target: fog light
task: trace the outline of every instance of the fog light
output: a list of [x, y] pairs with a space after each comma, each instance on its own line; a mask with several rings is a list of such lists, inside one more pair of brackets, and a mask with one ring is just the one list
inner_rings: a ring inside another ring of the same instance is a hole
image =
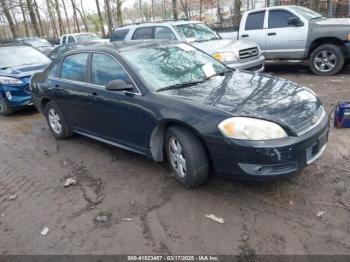
[[6, 91], [5, 93], [8, 99], [11, 100], [12, 98], [11, 92], [10, 91]]

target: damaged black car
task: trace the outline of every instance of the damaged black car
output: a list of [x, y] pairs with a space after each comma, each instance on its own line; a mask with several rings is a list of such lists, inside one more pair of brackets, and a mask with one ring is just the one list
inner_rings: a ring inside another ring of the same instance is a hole
[[255, 180], [263, 180], [295, 174], [323, 154], [327, 143], [329, 128], [329, 120], [320, 100], [313, 91], [290, 81], [277, 77], [256, 73], [233, 70], [204, 53], [191, 46], [181, 43], [143, 41], [130, 43], [114, 43], [77, 49], [64, 54], [50, 65], [45, 72], [35, 74], [31, 80], [31, 93], [36, 107], [46, 116], [49, 127], [55, 136], [60, 139], [67, 138], [76, 133], [135, 152], [142, 154], [156, 161], [168, 161], [177, 180], [186, 187], [192, 187], [204, 183], [210, 173], [233, 178]]

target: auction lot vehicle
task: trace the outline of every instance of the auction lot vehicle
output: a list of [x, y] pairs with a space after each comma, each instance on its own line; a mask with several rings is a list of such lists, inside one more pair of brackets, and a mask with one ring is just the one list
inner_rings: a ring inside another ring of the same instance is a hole
[[15, 43], [20, 44], [24, 44], [29, 45], [35, 48], [36, 48], [44, 54], [47, 55], [54, 49], [53, 45], [49, 43], [46, 39], [37, 37], [25, 37], [21, 38], [16, 38], [14, 41]]
[[183, 42], [193, 46], [212, 56], [218, 60], [224, 63], [228, 66], [235, 69], [241, 69], [261, 72], [264, 70], [265, 58], [261, 54], [259, 46], [252, 42], [223, 39], [214, 31], [204, 24], [200, 22], [196, 21], [178, 20], [174, 21], [155, 22], [134, 24], [116, 28], [113, 31], [111, 37], [111, 41], [126, 41], [147, 39], [170, 40], [175, 40]]
[[261, 48], [266, 59], [297, 60], [304, 60], [309, 59], [309, 64], [311, 69], [315, 74], [322, 75], [333, 75], [339, 72], [347, 61], [350, 56], [350, 19], [338, 18], [333, 18], [329, 19], [309, 9], [299, 6], [279, 6], [249, 11], [245, 12], [242, 18], [238, 34], [238, 39], [244, 39], [256, 42]]
[[0, 47], [0, 114], [5, 115], [9, 115], [13, 112], [32, 104], [31, 95], [29, 89], [29, 81], [31, 76], [36, 72], [43, 71], [46, 66], [52, 61], [43, 54], [31, 46], [13, 45], [4, 45]]
[[62, 35], [62, 37], [60, 39], [60, 45], [76, 43], [94, 42], [98, 43], [99, 42], [101, 43], [109, 41], [104, 39], [103, 39], [98, 36], [98, 35], [91, 33], [74, 33], [72, 34], [68, 34]]
[[263, 180], [294, 174], [319, 157], [325, 149], [328, 137], [329, 125], [328, 117], [318, 97], [310, 90], [292, 82], [276, 77], [230, 69], [210, 56], [186, 44], [160, 41], [112, 43], [108, 45], [91, 46], [67, 52], [54, 62], [43, 72], [34, 75], [31, 80], [31, 91], [35, 105], [46, 117], [49, 126], [56, 138], [63, 139], [76, 133], [135, 152], [145, 155], [156, 161], [168, 160], [177, 180], [186, 187], [193, 187], [206, 181], [210, 170], [219, 175], [233, 178]]

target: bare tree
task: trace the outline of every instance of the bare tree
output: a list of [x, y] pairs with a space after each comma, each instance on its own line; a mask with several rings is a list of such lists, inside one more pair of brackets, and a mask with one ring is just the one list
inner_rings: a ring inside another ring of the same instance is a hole
[[71, 2], [73, 10], [73, 16], [74, 22], [76, 29], [76, 30], [79, 34], [80, 30], [80, 27], [77, 15], [76, 9], [76, 5], [75, 0], [71, 0]]
[[8, 22], [13, 38], [16, 38], [17, 36], [16, 26], [15, 25], [10, 13], [7, 3], [6, 4], [5, 0], [0, 0], [0, 7], [2, 10]]
[[32, 0], [26, 0], [28, 10], [31, 22], [32, 25], [36, 35], [39, 36], [41, 36], [41, 34], [39, 26], [37, 21], [36, 16], [34, 9]]
[[199, 13], [199, 20], [202, 21], [202, 12], [203, 4], [203, 0], [200, 0]]
[[19, 3], [23, 19], [24, 26], [26, 35], [28, 37], [30, 36], [28, 23], [26, 15], [26, 10], [23, 3], [23, 0], [19, 0]]
[[46, 34], [47, 36], [47, 31], [45, 30], [41, 19], [40, 12], [38, 5], [36, 1], [37, 0], [34, 0], [33, 3], [37, 18], [38, 18], [38, 21], [41, 32], [42, 35]]
[[105, 0], [105, 5], [107, 17], [107, 21], [108, 27], [109, 35], [111, 35], [113, 27], [114, 27], [112, 15], [111, 5], [110, 4], [110, 0]]
[[55, 37], [59, 37], [58, 32], [55, 21], [55, 16], [53, 11], [52, 8], [50, 0], [46, 0], [47, 12], [48, 10], [49, 19], [51, 23], [52, 29], [54, 36]]
[[[83, 14], [84, 9], [83, 11], [82, 1], [81, 3], [81, 6], [82, 10], [81, 10], [75, 5], [74, 4], [74, 9], [78, 12], [84, 25], [86, 31], [89, 31], [89, 29], [86, 19], [84, 12]], [[80, 32], [80, 29], [79, 30]]]
[[15, 26], [18, 33], [19, 33], [19, 25], [16, 18], [15, 10], [15, 6], [13, 4], [9, 3], [9, 8], [11, 12]]
[[239, 27], [240, 22], [241, 18], [241, 0], [234, 0], [234, 9], [233, 26], [235, 27]]
[[174, 20], [177, 20], [178, 19], [177, 6], [177, 0], [172, 0], [173, 17]]
[[123, 23], [122, 11], [122, 7], [123, 1], [121, 0], [117, 0], [117, 23], [118, 25], [122, 25]]
[[143, 12], [142, 4], [142, 0], [139, 0], [139, 9], [140, 11], [141, 21], [144, 21]]
[[65, 32], [63, 22], [62, 20], [60, 8], [58, 0], [54, 0], [54, 6], [56, 11], [58, 22], [59, 27], [60, 35], [63, 35]]
[[66, 7], [65, 0], [62, 0], [62, 5], [64, 10], [66, 21], [68, 28], [68, 32], [71, 33], [71, 29], [69, 21], [69, 17], [68, 16]]
[[103, 19], [102, 14], [100, 9], [99, 0], [96, 0], [96, 5], [98, 13], [100, 26], [101, 30], [103, 36], [105, 36], [105, 32]]

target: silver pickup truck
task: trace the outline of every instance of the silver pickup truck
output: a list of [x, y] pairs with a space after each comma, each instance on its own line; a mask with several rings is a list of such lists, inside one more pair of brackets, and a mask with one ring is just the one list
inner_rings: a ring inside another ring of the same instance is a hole
[[149, 39], [161, 39], [174, 40], [184, 42], [195, 47], [212, 56], [218, 60], [224, 63], [231, 68], [249, 70], [259, 72], [264, 70], [265, 59], [260, 50], [259, 46], [254, 42], [223, 39], [215, 32], [203, 23], [196, 21], [176, 20], [178, 21], [166, 21], [142, 23], [133, 24], [115, 28], [112, 33], [110, 41], [127, 41]]
[[[350, 19], [338, 18], [329, 19], [309, 9], [298, 6], [279, 6], [248, 11], [244, 13], [236, 39], [242, 39], [256, 42], [260, 47], [265, 55], [266, 59], [295, 60], [309, 60], [310, 69], [316, 74], [321, 75], [332, 75], [338, 73], [348, 61], [350, 54]], [[223, 34], [222, 37], [234, 37], [234, 35]]]

